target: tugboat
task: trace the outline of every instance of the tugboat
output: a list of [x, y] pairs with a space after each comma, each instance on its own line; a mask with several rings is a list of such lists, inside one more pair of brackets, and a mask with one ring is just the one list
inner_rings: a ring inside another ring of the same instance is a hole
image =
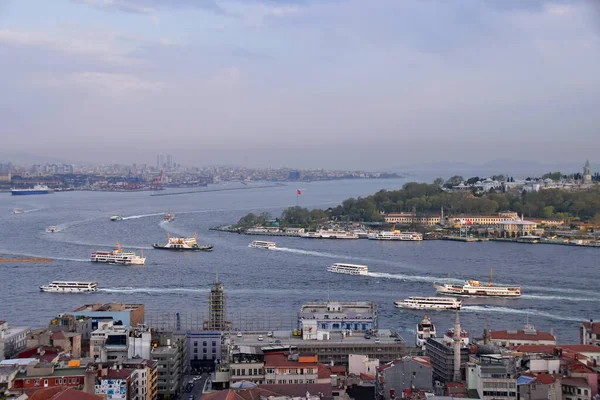
[[170, 222], [174, 220], [175, 218], [175, 214], [170, 211], [163, 217], [163, 221], [168, 222]]
[[164, 245], [158, 244], [152, 244], [153, 248], [158, 249], [178, 251], [211, 251], [214, 247], [211, 245], [204, 245], [202, 246], [197, 244], [197, 234], [195, 234], [193, 238], [177, 237], [172, 237], [168, 233], [168, 243]]

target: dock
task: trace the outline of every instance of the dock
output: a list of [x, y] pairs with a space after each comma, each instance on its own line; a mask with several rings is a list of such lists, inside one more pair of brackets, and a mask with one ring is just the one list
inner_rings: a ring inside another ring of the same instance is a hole
[[466, 242], [482, 242], [487, 241], [490, 239], [484, 238], [473, 237], [455, 236], [444, 236], [440, 239], [445, 240], [457, 241]]

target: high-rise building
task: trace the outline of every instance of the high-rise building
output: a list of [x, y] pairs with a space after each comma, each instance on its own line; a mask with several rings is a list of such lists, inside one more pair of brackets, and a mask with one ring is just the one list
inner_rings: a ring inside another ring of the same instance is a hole
[[173, 167], [172, 156], [169, 154], [167, 154], [167, 166], [168, 168], [172, 168]]
[[160, 167], [158, 168], [164, 168], [165, 165], [164, 160], [164, 155], [160, 154], [162, 155], [159, 155], [159, 163]]
[[161, 168], [160, 159], [160, 155], [157, 154], [156, 164], [156, 168], [159, 169]]

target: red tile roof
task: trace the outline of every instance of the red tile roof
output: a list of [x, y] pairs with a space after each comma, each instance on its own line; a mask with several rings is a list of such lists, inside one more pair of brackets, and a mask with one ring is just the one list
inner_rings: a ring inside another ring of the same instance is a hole
[[87, 393], [82, 391], [71, 388], [65, 387], [54, 387], [50, 388], [45, 388], [37, 390], [36, 392], [29, 396], [29, 400], [94, 400], [103, 399], [103, 397], [92, 394]]
[[279, 384], [261, 385], [255, 388], [244, 390], [239, 390], [235, 391], [231, 389], [227, 390], [219, 391], [202, 395], [201, 400], [258, 400], [272, 396], [306, 397], [306, 392], [312, 394], [323, 393], [322, 399], [332, 399], [332, 386], [328, 383], [326, 384], [306, 384], [284, 385]]
[[586, 379], [585, 378], [577, 377], [566, 377], [561, 380], [562, 385], [570, 386], [583, 387], [589, 387], [589, 385]]
[[317, 365], [318, 371], [318, 379], [326, 379], [331, 377], [331, 372], [329, 368], [325, 365], [320, 363]]
[[596, 322], [590, 321], [588, 322], [584, 322], [583, 325], [587, 331], [591, 331], [591, 333], [596, 334], [600, 334], [600, 322]]
[[553, 354], [554, 350], [557, 347], [553, 345], [518, 345], [520, 346], [515, 346], [513, 349], [518, 352], [529, 353], [534, 353]]
[[570, 345], [558, 345], [557, 347], [580, 353], [600, 353], [600, 346], [592, 345], [572, 344], [568, 344]]
[[331, 366], [330, 369], [332, 374], [341, 375], [345, 375], [346, 373], [346, 368], [345, 366], [335, 365], [333, 366]]
[[553, 341], [557, 339], [551, 334], [546, 332], [538, 331], [534, 334], [526, 333], [522, 330], [514, 331], [500, 330], [502, 331], [491, 331], [490, 334], [492, 340], [536, 340]]
[[375, 377], [373, 375], [364, 373], [360, 373], [360, 379], [365, 380], [371, 381], [375, 379]]
[[535, 377], [540, 383], [545, 384], [552, 384], [555, 382], [555, 378], [553, 375], [547, 374], [536, 374]]

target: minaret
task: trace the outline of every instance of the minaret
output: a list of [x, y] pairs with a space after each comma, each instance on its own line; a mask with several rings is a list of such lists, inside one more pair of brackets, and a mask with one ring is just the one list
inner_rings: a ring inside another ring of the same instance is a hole
[[591, 183], [592, 181], [591, 169], [589, 161], [587, 159], [583, 169], [583, 183], [586, 184]]
[[484, 345], [492, 344], [491, 343], [491, 337], [487, 323], [487, 319], [485, 322], [483, 337], [483, 341]]
[[456, 312], [453, 337], [454, 343], [453, 347], [454, 349], [454, 382], [460, 382], [462, 379], [460, 367], [461, 367], [461, 330], [459, 317], [459, 313]]

